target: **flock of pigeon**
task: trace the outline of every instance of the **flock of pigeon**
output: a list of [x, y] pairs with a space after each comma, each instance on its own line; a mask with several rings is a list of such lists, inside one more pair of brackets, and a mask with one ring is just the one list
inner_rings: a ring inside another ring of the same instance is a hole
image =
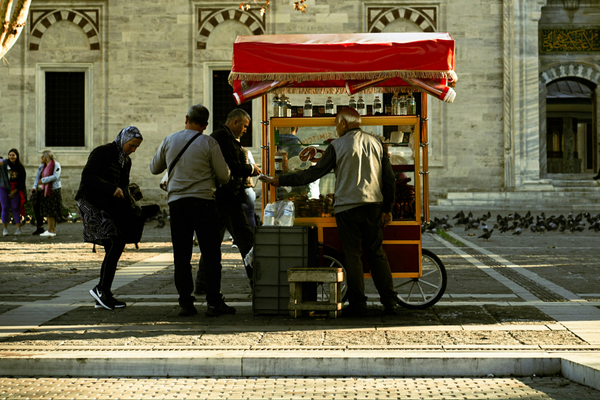
[[553, 215], [547, 217], [544, 212], [534, 217], [529, 211], [523, 216], [517, 213], [510, 214], [506, 216], [497, 215], [496, 220], [490, 220], [491, 216], [490, 212], [479, 217], [474, 217], [472, 211], [467, 214], [460, 210], [452, 219], [457, 220], [450, 225], [450, 217], [447, 215], [442, 218], [435, 217], [429, 224], [423, 223], [421, 227], [422, 232], [436, 233], [438, 229], [445, 231], [452, 229], [453, 227], [464, 226], [465, 232], [471, 229], [482, 232], [478, 237], [487, 241], [495, 230], [501, 233], [512, 232], [513, 235], [519, 235], [526, 230], [537, 233], [542, 233], [554, 231], [562, 233], [568, 231], [572, 233], [588, 230], [600, 231], [600, 215], [590, 215], [588, 212], [576, 214], [570, 213], [566, 216], [562, 215], [557, 216]]

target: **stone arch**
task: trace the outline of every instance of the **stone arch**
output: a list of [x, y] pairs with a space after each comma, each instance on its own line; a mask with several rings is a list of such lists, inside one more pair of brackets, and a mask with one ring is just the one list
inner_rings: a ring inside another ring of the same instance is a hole
[[[546, 107], [547, 85], [557, 80], [565, 78], [578, 78], [590, 82], [596, 86], [595, 94], [596, 98], [596, 104], [600, 99], [600, 94], [598, 90], [600, 83], [600, 66], [595, 64], [582, 63], [578, 62], [569, 62], [552, 64], [541, 71], [539, 75], [539, 149], [540, 173], [541, 177], [548, 177], [548, 171], [547, 148], [548, 148], [547, 137]], [[600, 144], [597, 142], [599, 138], [598, 132], [600, 128], [599, 118], [597, 116], [593, 126], [593, 136], [595, 140], [593, 152], [593, 163], [596, 168], [598, 164], [597, 153], [597, 149]]]
[[223, 22], [231, 20], [236, 21], [247, 26], [253, 35], [261, 35], [265, 33], [265, 17], [260, 17], [249, 11], [242, 11], [236, 8], [228, 8], [216, 10], [199, 10], [198, 21], [197, 49], [206, 49], [207, 41], [209, 36], [216, 27]]
[[414, 23], [424, 32], [435, 32], [437, 31], [436, 27], [437, 9], [433, 8], [396, 7], [394, 8], [382, 9], [378, 10], [379, 13], [369, 18], [368, 27], [368, 32], [373, 32], [375, 33], [382, 32], [385, 27], [394, 21], [400, 19], [404, 19]]
[[30, 33], [29, 50], [34, 51], [39, 50], [39, 46], [41, 39], [46, 31], [54, 24], [61, 21], [69, 21], [78, 26], [84, 32], [87, 37], [89, 42], [90, 50], [100, 50], [99, 19], [99, 10], [53, 9], [55, 10], [33, 10], [30, 14]]
[[556, 64], [551, 66], [540, 73], [539, 84], [540, 82], [540, 90], [549, 83], [558, 79], [570, 77], [578, 77], [592, 82], [599, 86], [600, 82], [600, 66], [590, 64], [576, 63], [566, 63], [562, 64]]

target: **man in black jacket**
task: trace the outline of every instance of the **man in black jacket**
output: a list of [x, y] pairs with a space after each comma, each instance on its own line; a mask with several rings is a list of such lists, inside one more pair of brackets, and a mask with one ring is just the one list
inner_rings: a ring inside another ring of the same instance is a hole
[[[221, 242], [226, 229], [229, 231], [238, 247], [243, 260], [253, 247], [253, 234], [242, 206], [246, 201], [244, 182], [245, 178], [262, 174], [258, 164], [247, 164], [239, 139], [246, 131], [251, 119], [249, 114], [245, 110], [237, 108], [230, 112], [225, 123], [211, 135], [218, 142], [226, 162], [231, 172], [231, 177], [228, 183], [217, 188], [215, 196], [220, 219], [222, 223], [221, 232]], [[196, 280], [195, 293], [201, 294], [206, 292], [206, 286], [204, 260], [201, 258]], [[252, 281], [252, 269], [251, 265], [245, 265], [248, 278]]]

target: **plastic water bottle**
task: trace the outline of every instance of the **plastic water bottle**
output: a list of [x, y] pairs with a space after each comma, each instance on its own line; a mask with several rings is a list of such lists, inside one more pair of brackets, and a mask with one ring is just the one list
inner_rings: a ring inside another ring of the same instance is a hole
[[304, 113], [304, 117], [311, 117], [313, 116], [313, 112], [312, 103], [310, 99], [310, 97], [306, 97], [306, 100], [305, 100], [303, 109]]
[[373, 114], [375, 115], [378, 113], [382, 114], [382, 103], [378, 96], [375, 96], [374, 102], [373, 105]]
[[364, 115], [366, 115], [366, 107], [365, 102], [362, 95], [359, 95], [359, 98], [357, 104], [357, 110], [361, 116]]
[[399, 100], [399, 115], [407, 115], [407, 100], [406, 96], [401, 96]]
[[295, 210], [294, 203], [291, 201], [287, 201], [284, 207], [283, 217], [282, 215], [280, 222], [280, 226], [293, 226], [293, 224], [295, 216]]
[[328, 97], [325, 106], [325, 114], [330, 115], [334, 115], [334, 104], [331, 97]]
[[394, 93], [394, 94], [391, 100], [391, 115], [399, 115], [399, 105], [398, 107], [399, 98], [397, 93]]
[[357, 103], [354, 97], [355, 96], [351, 96], [349, 102], [349, 106], [352, 108], [356, 109], [357, 107]]
[[273, 226], [275, 221], [275, 205], [272, 203], [268, 203], [264, 211], [263, 225], [268, 226]]

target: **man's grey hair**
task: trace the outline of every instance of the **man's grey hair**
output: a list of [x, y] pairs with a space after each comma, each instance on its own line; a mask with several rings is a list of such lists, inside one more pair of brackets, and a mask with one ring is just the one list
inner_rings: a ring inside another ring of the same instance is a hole
[[354, 109], [350, 108], [344, 108], [343, 110], [339, 112], [337, 116], [338, 120], [339, 121], [343, 120], [345, 121], [347, 125], [359, 124], [360, 125], [362, 121], [360, 114]]
[[230, 123], [237, 119], [241, 121], [243, 118], [247, 118], [249, 122], [251, 120], [250, 115], [244, 110], [240, 108], [237, 108], [233, 110], [228, 114], [225, 124], [229, 124]]
[[197, 104], [192, 106], [189, 110], [187, 114], [188, 119], [188, 123], [192, 124], [196, 124], [202, 126], [207, 126], [209, 117], [209, 112], [207, 108], [199, 104]]

